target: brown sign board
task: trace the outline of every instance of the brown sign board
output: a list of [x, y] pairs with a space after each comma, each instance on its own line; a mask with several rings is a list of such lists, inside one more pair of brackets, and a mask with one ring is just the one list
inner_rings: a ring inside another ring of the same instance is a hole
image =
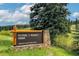
[[43, 36], [42, 38], [43, 34], [42, 32], [17, 32], [16, 35], [16, 45], [23, 45], [34, 44], [38, 44], [43, 43]]
[[13, 38], [13, 44], [16, 45], [24, 45], [35, 44], [39, 44], [43, 43], [43, 31], [41, 30], [13, 30], [15, 31], [11, 31], [14, 33]]

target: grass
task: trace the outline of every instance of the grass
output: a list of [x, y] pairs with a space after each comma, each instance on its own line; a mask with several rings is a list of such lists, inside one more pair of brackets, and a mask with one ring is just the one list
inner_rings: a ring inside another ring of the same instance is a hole
[[55, 53], [52, 55], [57, 56], [71, 56], [76, 55], [71, 52], [58, 47], [53, 46], [55, 47], [50, 48], [52, 52], [53, 53]]
[[[29, 49], [18, 51], [14, 50], [11, 48], [12, 44], [12, 36], [10, 35], [5, 34], [1, 35], [0, 33], [0, 56], [71, 56], [76, 55], [72, 52], [70, 52], [62, 48], [57, 47], [55, 46], [48, 48], [41, 48]], [[10, 33], [9, 31], [8, 33]], [[4, 30], [4, 32], [5, 32], [5, 31]]]
[[61, 48], [57, 47], [52, 47], [48, 48], [47, 49], [45, 48], [40, 48], [32, 49], [28, 49], [20, 51], [17, 51], [8, 49], [1, 51], [0, 50], [0, 55], [4, 55], [5, 57], [5, 55], [10, 56], [73, 56], [75, 55], [71, 53], [73, 52], [69, 52]]

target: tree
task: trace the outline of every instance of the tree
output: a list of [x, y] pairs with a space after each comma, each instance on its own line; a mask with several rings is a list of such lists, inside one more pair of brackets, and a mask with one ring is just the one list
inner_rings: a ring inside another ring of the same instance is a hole
[[79, 21], [77, 17], [75, 21], [76, 31], [78, 31], [79, 29]]
[[35, 4], [35, 5], [31, 7], [31, 11], [30, 18], [31, 18], [30, 25], [32, 28], [33, 29], [39, 29], [37, 30], [42, 29], [49, 29], [51, 34], [55, 34], [64, 33], [68, 32], [68, 21], [66, 16], [69, 15], [68, 9], [66, 8], [67, 4], [65, 3], [39, 3]]
[[0, 25], [0, 27], [0, 32], [2, 29]]
[[78, 28], [78, 24], [77, 26], [78, 22], [77, 17], [75, 22], [76, 28], [76, 32]]

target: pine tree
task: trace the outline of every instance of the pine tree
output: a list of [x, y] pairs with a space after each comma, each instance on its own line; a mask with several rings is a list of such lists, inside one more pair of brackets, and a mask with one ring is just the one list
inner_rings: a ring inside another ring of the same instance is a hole
[[49, 29], [50, 31], [50, 33], [55, 34], [64, 33], [68, 32], [68, 21], [66, 16], [69, 15], [68, 9], [66, 8], [67, 4], [65, 3], [38, 3], [33, 6], [31, 8], [32, 13], [30, 14], [31, 22], [30, 20], [30, 25], [32, 28], [33, 29], [39, 29], [37, 30], [42, 29]]

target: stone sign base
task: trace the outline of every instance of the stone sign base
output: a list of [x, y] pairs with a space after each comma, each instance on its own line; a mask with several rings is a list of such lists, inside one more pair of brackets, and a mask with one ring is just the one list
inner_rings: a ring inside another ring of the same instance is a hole
[[47, 48], [51, 46], [50, 36], [49, 31], [50, 30], [44, 30], [43, 33], [43, 43], [39, 44], [34, 44], [24, 45], [16, 46], [12, 46], [12, 48], [17, 49], [26, 49], [39, 48]]
[[30, 44], [32, 45], [27, 45], [17, 46], [13, 46], [11, 47], [16, 50], [20, 50], [23, 49], [21, 50], [26, 49], [30, 49], [37, 48], [41, 48], [45, 47], [41, 44]]
[[43, 42], [44, 46], [45, 47], [50, 47], [51, 45], [50, 35], [49, 30], [44, 30], [43, 35], [43, 40], [44, 44]]

